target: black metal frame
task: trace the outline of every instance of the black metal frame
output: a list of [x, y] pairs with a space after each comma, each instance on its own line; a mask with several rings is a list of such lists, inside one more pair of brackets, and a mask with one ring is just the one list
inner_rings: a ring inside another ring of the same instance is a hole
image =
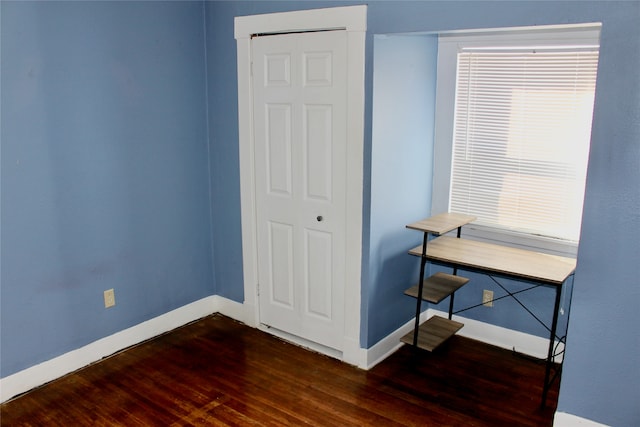
[[[568, 319], [566, 324], [566, 328], [562, 337], [557, 336], [558, 321], [562, 292], [566, 284], [571, 277], [571, 287], [568, 306], [570, 311], [571, 299], [573, 289], [574, 273], [571, 273], [561, 284], [555, 284], [544, 281], [539, 281], [532, 279], [525, 279], [519, 276], [506, 273], [496, 273], [480, 268], [473, 268], [465, 266], [460, 266], [463, 270], [482, 274], [488, 276], [507, 294], [491, 300], [492, 302], [509, 297], [513, 298], [516, 302], [549, 331], [549, 343], [546, 361], [544, 382], [541, 402], [541, 406], [545, 408], [548, 393], [555, 380], [561, 376], [563, 362], [559, 363], [552, 376], [550, 376], [555, 364], [555, 357], [562, 353], [555, 354], [555, 340], [566, 344], [566, 338], [568, 327]], [[555, 288], [554, 308], [551, 326], [550, 328], [522, 302], [515, 295], [534, 289], [541, 286]], [[454, 262], [448, 262], [440, 260], [429, 260], [427, 256], [427, 248], [430, 231], [424, 231], [420, 268], [413, 340], [413, 346], [417, 347], [419, 331], [425, 270], [427, 261], [437, 265], [442, 265], [453, 268], [453, 275], [457, 275], [459, 266]], [[534, 285], [515, 292], [509, 292], [495, 277], [502, 277], [520, 282], [528, 282]], [[450, 295], [448, 318], [452, 320], [452, 315], [484, 305], [482, 303], [464, 308], [453, 312], [455, 292]], [[457, 231], [457, 238], [461, 237], [462, 226], [458, 226]], [[438, 233], [432, 233], [435, 237]]]
[[[418, 293], [416, 307], [415, 323], [414, 327], [413, 346], [417, 347], [418, 338], [420, 322], [421, 309], [424, 281], [424, 274], [427, 261], [426, 254], [430, 231], [425, 231], [423, 237], [422, 252], [418, 285]], [[452, 320], [455, 292], [448, 297], [450, 297], [448, 319]], [[457, 238], [461, 237], [462, 226], [457, 227]], [[457, 267], [453, 267], [453, 275], [457, 275]]]
[[[498, 286], [504, 290], [507, 294], [491, 300], [493, 302], [509, 297], [513, 299], [543, 326], [550, 332], [547, 356], [545, 360], [545, 377], [541, 402], [541, 407], [545, 408], [548, 393], [555, 380], [560, 377], [562, 369], [562, 363], [558, 363], [557, 369], [554, 370], [555, 361], [555, 357], [565, 352], [555, 353], [555, 340], [565, 344], [568, 327], [568, 321], [563, 336], [558, 336], [557, 331], [562, 291], [569, 279], [571, 279], [571, 292], [568, 306], [570, 311], [571, 297], [573, 290], [574, 273], [570, 274], [562, 284], [556, 285], [550, 283], [523, 278], [515, 275], [490, 273], [484, 269], [465, 267], [461, 268], [466, 271], [482, 274], [492, 279]], [[555, 288], [555, 293], [554, 308], [551, 327], [548, 326], [539, 318], [521, 301], [515, 295], [534, 289], [539, 287], [551, 287]], [[501, 277], [522, 282], [532, 283], [533, 285], [515, 292], [511, 292], [504, 287], [495, 277]], [[454, 269], [454, 274], [457, 274], [458, 264], [451, 262], [445, 262], [440, 260], [434, 261], [431, 264], [446, 266]], [[457, 314], [483, 305], [482, 303], [471, 306], [452, 312], [453, 304], [451, 301], [449, 311], [449, 319], [452, 314]], [[426, 247], [423, 247], [423, 255], [421, 263], [426, 263], [428, 260], [426, 256]], [[551, 376], [552, 369], [554, 372], [553, 376]]]

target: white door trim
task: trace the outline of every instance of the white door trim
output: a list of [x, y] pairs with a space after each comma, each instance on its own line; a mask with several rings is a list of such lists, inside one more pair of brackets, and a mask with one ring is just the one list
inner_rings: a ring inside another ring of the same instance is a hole
[[253, 116], [253, 102], [251, 78], [251, 37], [256, 34], [310, 31], [332, 29], [342, 29], [347, 31], [348, 81], [347, 108], [348, 113], [347, 148], [347, 188], [346, 251], [347, 257], [345, 295], [345, 327], [342, 360], [362, 367], [366, 366], [366, 351], [360, 347], [362, 231], [363, 156], [364, 144], [364, 79], [365, 63], [366, 5], [353, 6], [236, 17], [234, 31], [237, 44], [240, 182], [241, 186], [241, 209], [244, 287], [244, 304], [247, 310], [247, 323], [255, 327], [259, 326], [257, 242], [256, 221]]

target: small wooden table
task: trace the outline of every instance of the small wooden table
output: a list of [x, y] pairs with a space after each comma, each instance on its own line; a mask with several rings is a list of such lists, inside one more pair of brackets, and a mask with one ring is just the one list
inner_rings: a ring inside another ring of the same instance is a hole
[[550, 379], [553, 360], [554, 341], [556, 336], [562, 289], [563, 285], [574, 272], [576, 265], [575, 259], [541, 253], [533, 251], [513, 248], [495, 244], [445, 236], [440, 236], [420, 246], [410, 250], [409, 253], [435, 263], [490, 275], [496, 275], [518, 280], [525, 280], [555, 288], [555, 302], [546, 363], [545, 380], [541, 404], [545, 406], [547, 393], [555, 377]]

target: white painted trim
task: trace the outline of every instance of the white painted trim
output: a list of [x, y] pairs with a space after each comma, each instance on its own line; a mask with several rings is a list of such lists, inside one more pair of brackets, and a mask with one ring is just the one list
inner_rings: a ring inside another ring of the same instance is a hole
[[[601, 23], [589, 24], [570, 24], [527, 27], [500, 28], [443, 32], [439, 34], [437, 61], [437, 70], [436, 111], [434, 135], [434, 164], [432, 194], [432, 215], [449, 211], [451, 186], [456, 85], [457, 75], [457, 55], [463, 47], [493, 46], [516, 46], [529, 45], [544, 46], [555, 45], [559, 43], [575, 45], [599, 45]], [[509, 246], [563, 256], [576, 258], [578, 243], [532, 235], [528, 233], [511, 231], [486, 225], [471, 224], [463, 229], [464, 236], [477, 240], [495, 242]]]
[[[385, 337], [368, 349], [363, 349], [352, 343], [350, 356], [346, 354], [347, 349], [342, 353], [318, 345], [274, 329], [261, 326], [257, 327], [263, 331], [275, 335], [292, 343], [341, 360], [365, 370], [371, 369], [391, 355], [403, 345], [400, 341], [401, 337], [411, 331], [414, 326], [414, 320], [409, 320], [403, 325]], [[453, 319], [464, 324], [458, 335], [510, 350], [514, 349], [521, 354], [541, 359], [546, 359], [548, 348], [548, 340], [537, 336], [497, 326], [484, 322], [453, 315]], [[421, 313], [420, 324], [435, 315], [447, 317], [447, 313], [432, 309], [429, 309]], [[562, 350], [562, 344], [558, 344], [558, 350]], [[556, 361], [559, 362], [563, 359], [559, 356]]]
[[331, 29], [344, 29], [348, 31], [366, 32], [366, 5], [320, 9], [295, 11], [236, 17], [234, 24], [234, 35], [236, 39], [247, 38], [254, 34], [268, 34], [288, 32], [300, 32]]
[[353, 338], [345, 337], [344, 345], [341, 360], [345, 363], [355, 366], [362, 369], [367, 369], [367, 349], [361, 348], [358, 340]]
[[[367, 354], [366, 361], [366, 369], [371, 369], [391, 355], [400, 348], [403, 344], [399, 339], [414, 329], [414, 320], [412, 319], [390, 334], [385, 337], [373, 346], [366, 350]], [[426, 321], [430, 315], [428, 311], [421, 312], [420, 323]]]
[[276, 336], [293, 344], [345, 362], [363, 369], [367, 369], [367, 351], [359, 347], [359, 342], [345, 338], [344, 347], [343, 351], [339, 351], [304, 339], [270, 327], [257, 323], [254, 317], [254, 308], [245, 304], [238, 303], [219, 296], [214, 296], [216, 311], [221, 314], [270, 334]]
[[244, 304], [254, 308], [254, 323], [250, 325], [256, 327], [259, 316], [257, 295], [258, 289], [257, 284], [258, 280], [256, 214], [255, 193], [254, 145], [251, 73], [251, 44], [249, 36], [237, 40], [238, 97], [239, 123], [239, 150], [241, 201], [241, 215], [243, 262], [244, 300]]
[[256, 327], [255, 323], [253, 307], [246, 304], [239, 303], [220, 296], [214, 296], [216, 312], [252, 327]]
[[[549, 344], [549, 339], [509, 329], [483, 322], [454, 315], [452, 319], [464, 324], [464, 327], [457, 333], [459, 335], [487, 343], [504, 349], [513, 350], [526, 355], [546, 360]], [[448, 313], [432, 309], [427, 309], [428, 317], [435, 315], [447, 317]], [[557, 350], [561, 355], [556, 358], [556, 362], [561, 362], [564, 348], [564, 344], [556, 342]]]
[[[548, 340], [540, 337], [478, 321], [453, 315], [453, 319], [465, 325], [457, 334], [466, 337], [499, 347], [511, 350], [515, 348], [520, 353], [537, 358], [546, 359], [548, 348]], [[413, 329], [415, 321], [411, 320], [366, 350], [365, 364], [359, 366], [369, 370], [388, 357], [401, 347], [400, 338]], [[421, 323], [434, 315], [448, 317], [447, 313], [432, 309], [429, 309], [421, 313]]]
[[365, 91], [364, 81], [365, 63], [366, 8], [360, 9], [365, 22], [365, 28], [358, 32], [353, 31], [348, 33], [348, 51], [347, 55], [348, 79], [347, 110], [348, 114], [347, 147], [346, 224], [346, 245], [345, 252], [347, 260], [345, 271], [344, 321], [345, 325], [343, 351], [343, 361], [361, 367], [362, 361], [360, 347], [361, 309], [361, 284], [363, 189], [364, 169], [363, 165], [364, 149]]
[[341, 351], [322, 345], [271, 327], [260, 324], [257, 329], [269, 334], [277, 337], [297, 346], [310, 350], [341, 361], [348, 364], [353, 365], [361, 369], [370, 369], [367, 365], [367, 350], [360, 348], [358, 344], [354, 342], [350, 342], [345, 339], [345, 350]]
[[554, 416], [553, 426], [556, 427], [607, 427], [607, 425], [596, 422], [588, 419], [582, 418], [577, 416], [562, 412], [556, 412]]
[[258, 328], [261, 331], [277, 337], [292, 344], [339, 360], [343, 359], [342, 352], [315, 342], [311, 341], [278, 329], [261, 324]]
[[82, 347], [0, 379], [0, 402], [4, 402], [18, 395], [54, 380], [129, 347], [216, 312], [219, 301], [214, 297], [207, 297], [194, 302], [91, 343]]
[[343, 29], [347, 31], [348, 85], [347, 102], [348, 120], [347, 173], [346, 192], [347, 196], [346, 235], [346, 251], [349, 261], [346, 266], [345, 289], [345, 327], [342, 357], [345, 362], [357, 365], [362, 363], [362, 352], [359, 346], [360, 338], [362, 236], [362, 224], [364, 129], [364, 81], [365, 65], [366, 5], [353, 6], [248, 16], [235, 18], [234, 32], [237, 43], [239, 146], [244, 289], [244, 304], [253, 311], [247, 324], [254, 327], [259, 326], [258, 281], [254, 161], [255, 156], [253, 128], [251, 68], [251, 38], [253, 34], [330, 29]]

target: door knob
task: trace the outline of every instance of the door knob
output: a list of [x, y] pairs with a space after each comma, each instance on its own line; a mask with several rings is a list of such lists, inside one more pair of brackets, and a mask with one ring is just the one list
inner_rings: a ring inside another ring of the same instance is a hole
[[318, 222], [321, 222], [323, 220], [323, 216], [319, 215], [320, 216], [316, 216], [318, 217], [316, 218]]

